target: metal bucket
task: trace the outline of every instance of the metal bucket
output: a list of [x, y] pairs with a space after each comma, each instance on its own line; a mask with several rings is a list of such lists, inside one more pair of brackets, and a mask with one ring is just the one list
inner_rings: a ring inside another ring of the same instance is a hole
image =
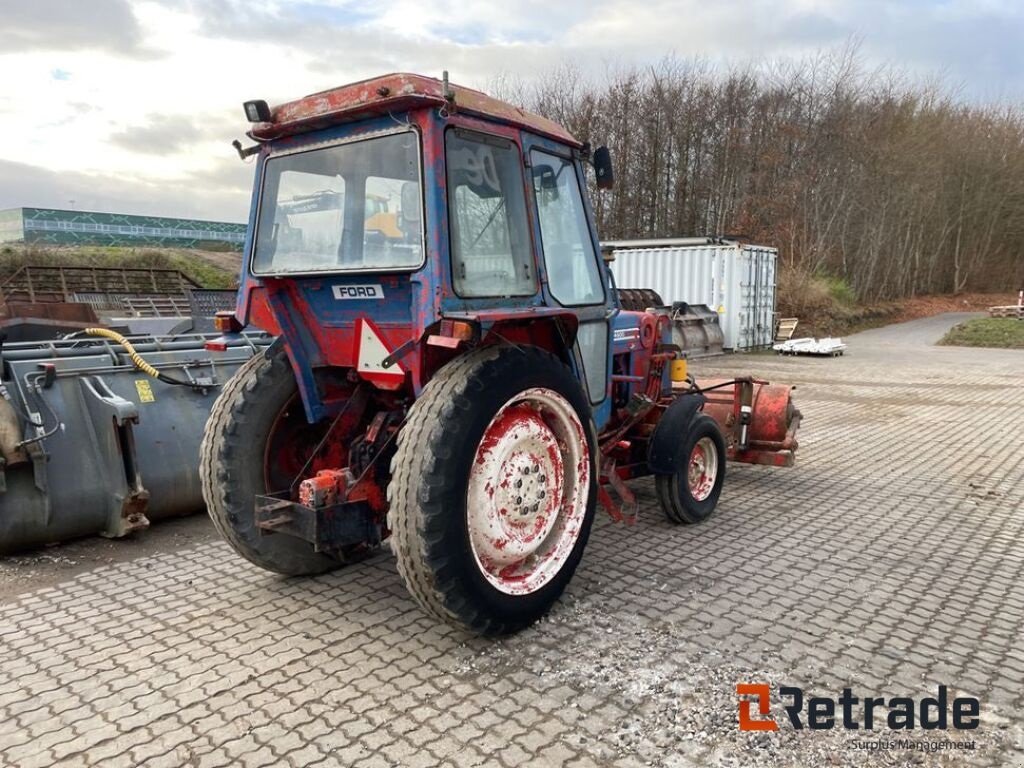
[[2, 446], [5, 456], [0, 474], [0, 554], [91, 534], [117, 537], [147, 526], [153, 520], [193, 513], [204, 508], [198, 474], [198, 452], [205, 425], [219, 389], [247, 359], [273, 340], [267, 335], [257, 334], [243, 336], [223, 353], [204, 349], [205, 336], [131, 339], [138, 350], [156, 369], [195, 383], [195, 387], [171, 385], [138, 372], [117, 344], [82, 340], [8, 345], [0, 352], [3, 372], [1, 422], [0, 435], [15, 434], [23, 444], [15, 451], [9, 438]]
[[673, 343], [680, 347], [686, 357], [691, 358], [723, 354], [724, 335], [719, 320], [719, 314], [706, 305], [692, 305], [682, 302], [673, 305], [671, 317], [672, 323], [671, 327]]

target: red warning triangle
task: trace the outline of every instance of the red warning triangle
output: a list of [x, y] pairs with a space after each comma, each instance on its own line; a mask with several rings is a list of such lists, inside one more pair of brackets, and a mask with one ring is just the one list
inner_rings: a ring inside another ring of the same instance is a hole
[[359, 376], [385, 389], [398, 389], [404, 381], [406, 371], [397, 361], [387, 368], [383, 367], [383, 360], [392, 354], [378, 328], [367, 318], [358, 318], [355, 327], [355, 351], [356, 371]]

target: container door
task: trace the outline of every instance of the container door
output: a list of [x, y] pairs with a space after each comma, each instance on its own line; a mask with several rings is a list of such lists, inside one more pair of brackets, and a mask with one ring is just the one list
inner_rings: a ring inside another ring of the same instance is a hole
[[753, 284], [751, 298], [752, 315], [751, 344], [757, 347], [769, 346], [774, 339], [775, 285], [775, 265], [777, 253], [773, 249], [763, 248], [752, 248]]
[[744, 249], [743, 268], [742, 303], [741, 307], [743, 336], [742, 347], [746, 349], [755, 348], [758, 344], [757, 334], [758, 298], [759, 251], [755, 249]]
[[754, 249], [752, 253], [751, 265], [752, 269], [752, 278], [750, 314], [751, 325], [750, 346], [756, 348], [763, 345], [763, 331], [764, 327], [763, 318], [763, 293], [765, 254], [764, 249]]
[[767, 345], [770, 341], [773, 324], [774, 284], [770, 272], [772, 252], [767, 249], [743, 245], [731, 252], [732, 269], [731, 288], [733, 292], [730, 313], [734, 329], [731, 337], [735, 344], [735, 349], [751, 349]]
[[765, 256], [765, 269], [766, 279], [763, 291], [765, 310], [764, 316], [766, 324], [764, 342], [766, 346], [770, 345], [774, 342], [776, 313], [777, 269], [778, 252], [774, 250], [767, 250]]

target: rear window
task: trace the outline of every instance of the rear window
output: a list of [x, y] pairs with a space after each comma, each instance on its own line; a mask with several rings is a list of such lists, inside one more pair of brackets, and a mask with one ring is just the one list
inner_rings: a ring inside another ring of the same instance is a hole
[[267, 159], [252, 264], [253, 274], [404, 270], [418, 268], [423, 262], [422, 205], [418, 133], [408, 131]]

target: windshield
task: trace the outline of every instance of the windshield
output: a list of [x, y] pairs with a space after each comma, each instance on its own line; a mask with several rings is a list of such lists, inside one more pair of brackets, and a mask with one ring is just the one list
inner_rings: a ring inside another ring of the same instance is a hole
[[410, 131], [270, 158], [266, 162], [252, 265], [254, 274], [390, 270], [415, 269], [423, 263], [423, 251], [418, 134]]

